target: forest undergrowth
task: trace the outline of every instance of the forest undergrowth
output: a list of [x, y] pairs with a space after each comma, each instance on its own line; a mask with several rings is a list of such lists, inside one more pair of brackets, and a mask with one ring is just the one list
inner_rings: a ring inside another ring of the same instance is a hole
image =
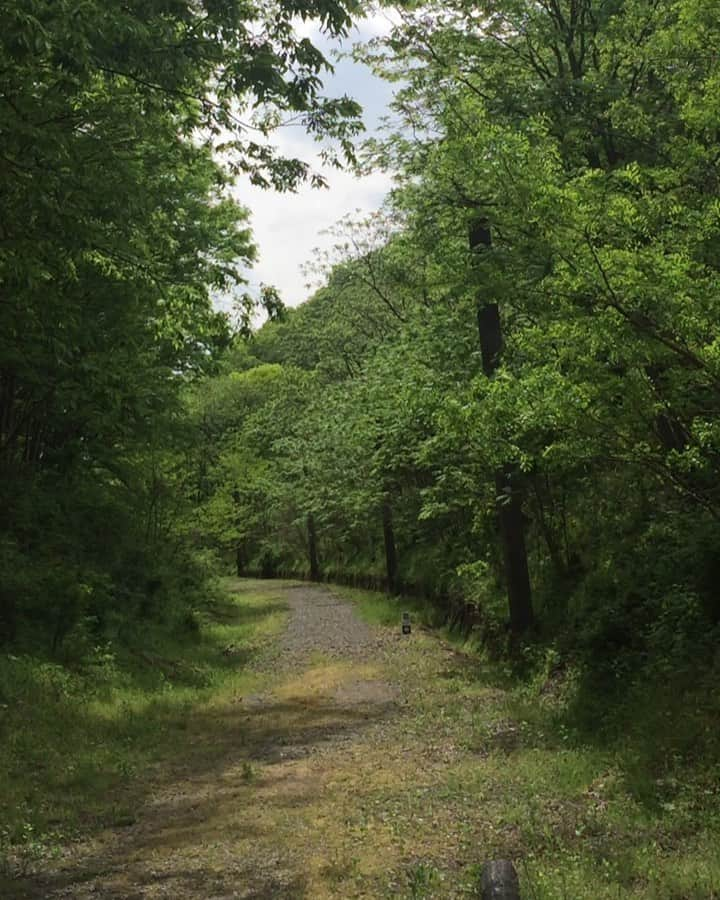
[[247, 666], [261, 645], [280, 630], [286, 618], [286, 606], [275, 585], [266, 584], [244, 594], [242, 607], [222, 591], [195, 615], [192, 626], [170, 633], [166, 627], [148, 625], [136, 633], [134, 643], [87, 645], [81, 654], [61, 660], [47, 656], [7, 653], [0, 656], [0, 876], [7, 878], [34, 870], [72, 839], [103, 827], [130, 827], [148, 784], [159, 777], [164, 764], [188, 750], [185, 741], [188, 722], [194, 711], [255, 687], [263, 678]]
[[[390, 627], [397, 624], [400, 609], [411, 610], [414, 619], [455, 649], [454, 662], [437, 680], [432, 673], [432, 654], [419, 654], [412, 660], [419, 700], [418, 724], [425, 723], [427, 736], [450, 735], [472, 752], [448, 772], [447, 795], [460, 799], [459, 820], [466, 819], [468, 809], [480, 807], [487, 829], [476, 845], [487, 855], [493, 848], [514, 858], [519, 869], [524, 898], [543, 900], [643, 897], [671, 900], [707, 900], [720, 896], [720, 772], [717, 743], [720, 708], [709, 681], [664, 682], [643, 672], [635, 684], [616, 685], [612, 691], [591, 672], [564, 660], [553, 646], [537, 642], [508, 657], [489, 654], [486, 645], [437, 626], [437, 609], [430, 603], [368, 591], [344, 589], [357, 603], [363, 619]], [[508, 841], [498, 840], [496, 829], [513, 835]], [[436, 896], [431, 886], [418, 896]]]

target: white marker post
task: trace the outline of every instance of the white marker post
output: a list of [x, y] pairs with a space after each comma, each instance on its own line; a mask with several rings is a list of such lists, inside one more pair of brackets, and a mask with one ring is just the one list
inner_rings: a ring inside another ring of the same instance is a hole
[[411, 629], [410, 616], [409, 612], [402, 612], [402, 635], [408, 635], [411, 633]]

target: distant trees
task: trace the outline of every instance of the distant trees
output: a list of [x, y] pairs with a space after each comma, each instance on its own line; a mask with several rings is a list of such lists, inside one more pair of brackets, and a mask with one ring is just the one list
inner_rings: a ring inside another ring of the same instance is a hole
[[[295, 509], [313, 513], [320, 569], [330, 577], [385, 580], [433, 594], [442, 606], [462, 596], [479, 602], [487, 630], [506, 617], [505, 580], [497, 513], [508, 515], [521, 483], [525, 501], [517, 523], [524, 530], [539, 629], [571, 628], [583, 646], [681, 654], [708, 643], [720, 619], [713, 583], [718, 546], [718, 398], [717, 322], [720, 316], [717, 58], [706, 50], [717, 38], [718, 20], [707, 0], [530, 3], [520, 0], [423, 5], [402, 12], [396, 29], [363, 52], [378, 70], [402, 76], [395, 107], [404, 127], [373, 147], [375, 161], [399, 170], [399, 186], [393, 195], [392, 225], [381, 245], [347, 241], [346, 255], [316, 295], [283, 322], [266, 326], [246, 345], [251, 357], [280, 364], [300, 388], [282, 436], [272, 443], [272, 503], [263, 528], [281, 570], [307, 571], [304, 548], [286, 529]], [[502, 356], [477, 344], [477, 301], [496, 308], [503, 337]], [[482, 218], [494, 239], [479, 255], [468, 246], [468, 228]], [[385, 558], [390, 510], [395, 551]]]
[[[369, 149], [375, 162], [399, 173], [388, 216], [343, 232], [323, 286], [298, 310], [287, 310], [271, 287], [260, 297], [270, 321], [253, 334], [248, 296], [240, 295], [236, 335], [209, 302], [212, 291], [234, 290], [253, 251], [245, 212], [228, 195], [235, 173], [284, 188], [313, 175], [300, 160], [282, 160], [246, 126], [265, 132], [289, 113], [351, 155], [357, 106], [319, 96], [323, 57], [291, 30], [293, 16], [317, 16], [331, 32], [346, 29], [352, 9], [344, 5], [132, 4], [110, 11], [103, 4], [7, 3], [3, 6], [0, 184], [5, 204], [0, 231], [0, 558], [7, 576], [0, 585], [0, 630], [4, 640], [37, 629], [60, 649], [76, 629], [119, 633], [134, 616], [163, 615], [172, 597], [192, 595], [205, 548], [220, 552], [241, 572], [295, 572], [425, 592], [444, 613], [471, 600], [489, 637], [528, 627], [571, 632], [574, 641], [605, 659], [709, 652], [720, 618], [715, 586], [720, 535], [720, 368], [717, 333], [720, 304], [719, 132], [717, 18], [710, 0], [585, 0], [457, 2], [403, 8], [393, 31], [360, 52], [382, 73], [401, 76], [394, 112], [402, 127]], [[503, 532], [524, 540], [528, 566], [508, 564]], [[479, 220], [492, 240], [472, 250], [467, 233]], [[522, 603], [508, 610], [506, 595], [520, 572]]]

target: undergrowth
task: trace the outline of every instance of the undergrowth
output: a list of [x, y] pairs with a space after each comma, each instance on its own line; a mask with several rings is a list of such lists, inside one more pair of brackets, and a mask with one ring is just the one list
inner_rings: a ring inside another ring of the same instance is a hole
[[[492, 660], [472, 633], [459, 654], [462, 637], [440, 629], [459, 662], [443, 681], [428, 677], [423, 698], [430, 728], [436, 728], [438, 703], [452, 739], [465, 741], [475, 760], [448, 774], [446, 794], [458, 802], [482, 805], [487, 818], [495, 823], [477, 854], [510, 855], [520, 874], [523, 900], [592, 900], [641, 897], [653, 900], [715, 900], [720, 897], [720, 698], [714, 688], [718, 669], [689, 663], [682, 674], [662, 673], [662, 661], [647, 660], [629, 676], [623, 666], [592, 666], [568, 650], [537, 642], [517, 649], [516, 655]], [[368, 622], [399, 627], [401, 611], [409, 610], [417, 623], [436, 624], [433, 612], [418, 601], [359, 590], [342, 591], [356, 602], [359, 613]], [[502, 698], [476, 709], [477, 692], [491, 688]], [[467, 883], [466, 890], [472, 893], [477, 883]]]
[[247, 672], [244, 667], [267, 638], [279, 630], [286, 618], [285, 605], [273, 585], [244, 583], [242, 597], [230, 593], [233, 583], [173, 632], [149, 627], [129, 645], [81, 643], [82, 651], [62, 661], [20, 653], [0, 654], [0, 879], [20, 875], [57, 850], [68, 838], [98, 827], [131, 825], [146, 783], [173, 757], [188, 753], [183, 738], [190, 712], [251, 689], [257, 677]]

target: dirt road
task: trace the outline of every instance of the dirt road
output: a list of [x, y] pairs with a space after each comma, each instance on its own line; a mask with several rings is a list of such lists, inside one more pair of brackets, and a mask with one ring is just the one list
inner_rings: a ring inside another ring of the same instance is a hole
[[[290, 612], [286, 632], [252, 664], [266, 674], [267, 690], [237, 698], [212, 711], [191, 712], [181, 739], [185, 745], [176, 765], [153, 784], [133, 821], [65, 849], [56, 863], [49, 864], [32, 889], [46, 899], [131, 898], [294, 900], [302, 898], [467, 897], [477, 878], [477, 863], [491, 850], [512, 852], [515, 835], [488, 823], [488, 814], [480, 815], [463, 779], [468, 766], [476, 768], [485, 751], [467, 740], [467, 725], [448, 713], [441, 698], [458, 683], [469, 684], [464, 659], [435, 638], [418, 631], [404, 638], [397, 629], [370, 627], [359, 620], [352, 605], [322, 587], [283, 587]], [[476, 689], [467, 713], [502, 699], [487, 685]]]

